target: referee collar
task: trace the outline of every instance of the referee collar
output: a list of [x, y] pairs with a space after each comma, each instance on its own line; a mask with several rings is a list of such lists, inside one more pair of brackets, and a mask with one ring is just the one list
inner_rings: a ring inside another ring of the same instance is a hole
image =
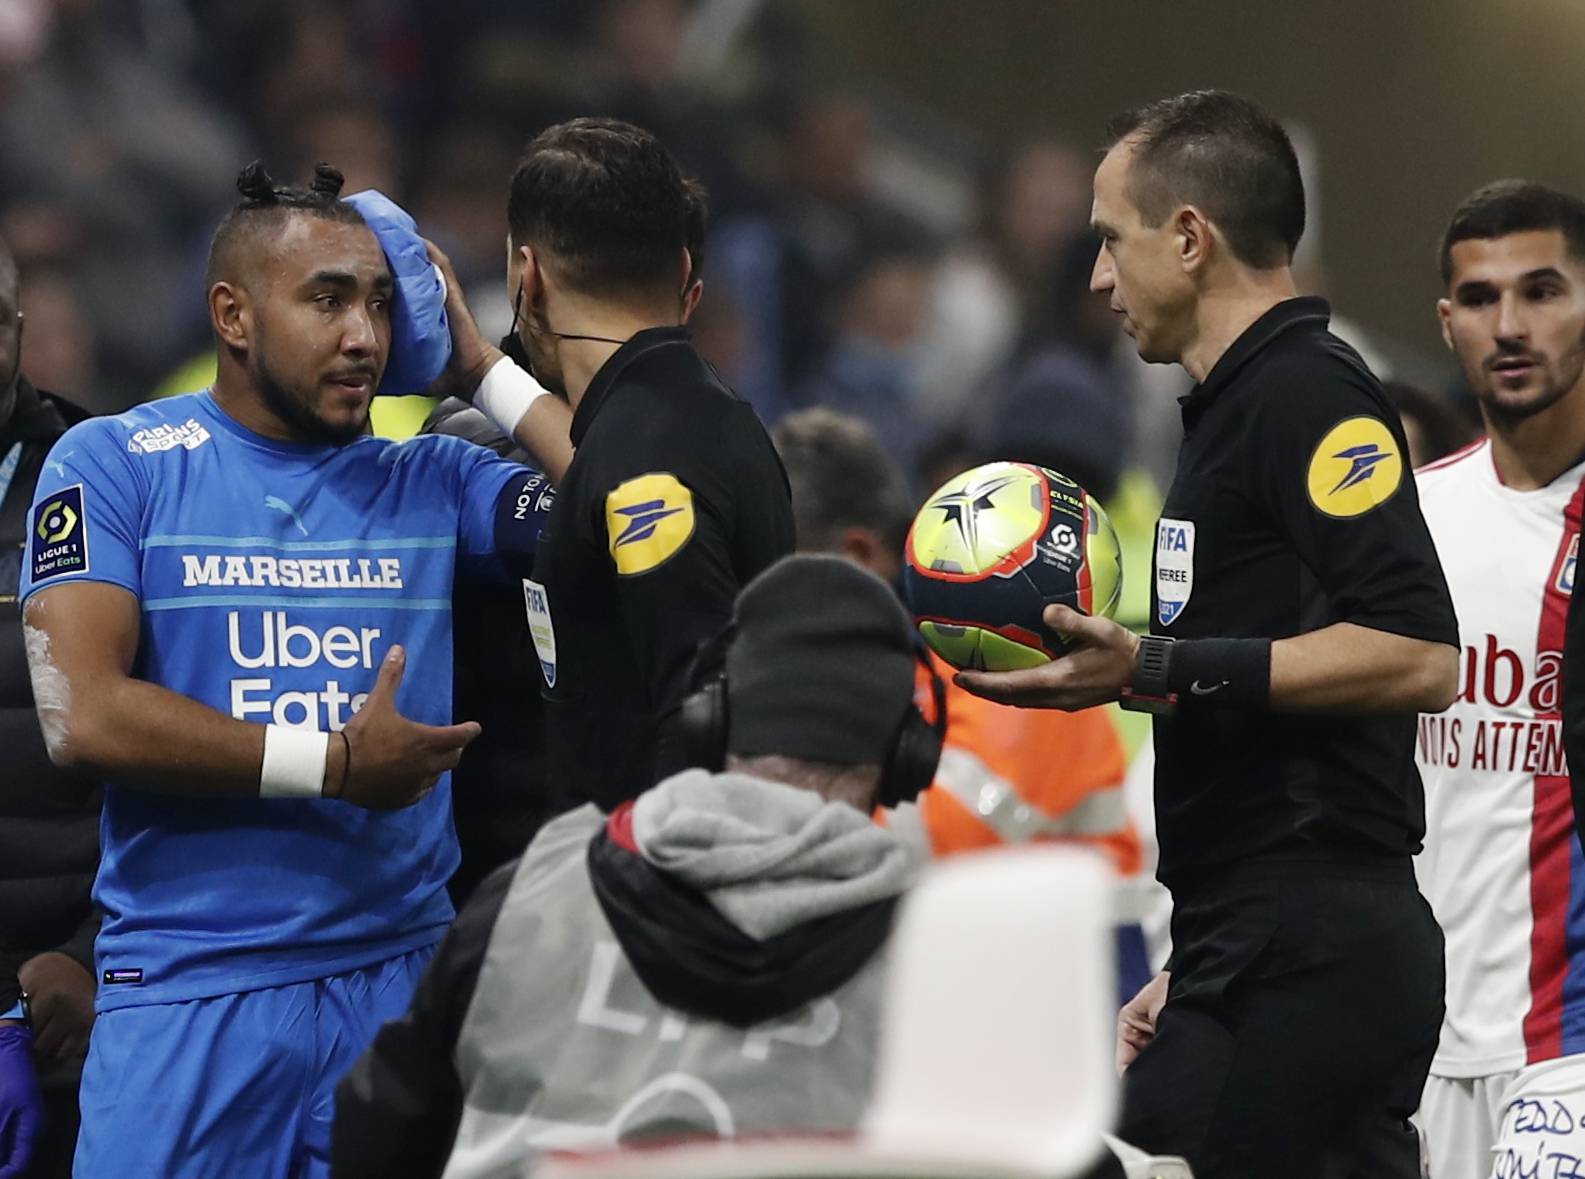
[[692, 340], [688, 328], [678, 325], [645, 329], [635, 334], [611, 355], [593, 377], [574, 414], [569, 437], [575, 449], [579, 446], [603, 403], [625, 370], [639, 358], [662, 347], [677, 343], [687, 344]]
[[1308, 296], [1292, 298], [1277, 303], [1250, 325], [1220, 357], [1204, 380], [1179, 399], [1187, 426], [1229, 385], [1246, 364], [1283, 334], [1296, 327], [1309, 326], [1325, 329], [1330, 321], [1330, 306], [1324, 298]]

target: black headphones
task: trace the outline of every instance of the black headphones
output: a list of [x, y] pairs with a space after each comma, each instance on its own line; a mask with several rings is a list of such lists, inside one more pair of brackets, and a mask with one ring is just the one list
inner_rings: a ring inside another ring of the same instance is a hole
[[[724, 765], [730, 728], [725, 654], [736, 634], [735, 624], [730, 624], [700, 646], [689, 673], [690, 694], [684, 699], [674, 725], [690, 765], [719, 773]], [[929, 675], [935, 720], [927, 720], [913, 701], [908, 704], [886, 754], [876, 795], [876, 804], [890, 808], [913, 800], [933, 782], [946, 735], [946, 686], [930, 662], [922, 641], [916, 639], [914, 654]]]

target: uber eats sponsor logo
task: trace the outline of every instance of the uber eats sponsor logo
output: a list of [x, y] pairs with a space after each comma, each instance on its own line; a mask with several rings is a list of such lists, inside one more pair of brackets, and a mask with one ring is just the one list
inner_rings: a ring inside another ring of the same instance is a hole
[[[226, 619], [229, 655], [236, 668], [251, 671], [310, 668], [322, 664], [334, 670], [369, 673], [356, 675], [358, 682], [370, 682], [383, 652], [380, 628], [337, 625], [321, 628], [293, 621], [286, 611], [265, 610], [258, 614], [229, 611]], [[230, 711], [234, 718], [253, 722], [340, 729], [365, 702], [367, 692], [350, 692], [339, 678], [328, 678], [320, 690], [277, 692], [274, 680], [268, 676], [237, 677], [230, 681]]]
[[182, 553], [181, 557], [183, 572], [183, 586], [306, 588], [333, 590], [400, 589], [404, 587], [401, 561], [398, 557], [361, 558], [287, 557]]

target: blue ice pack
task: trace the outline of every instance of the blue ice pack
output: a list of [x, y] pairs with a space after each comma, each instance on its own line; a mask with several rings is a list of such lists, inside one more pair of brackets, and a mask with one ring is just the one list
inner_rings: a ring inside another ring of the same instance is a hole
[[441, 374], [451, 354], [451, 339], [445, 307], [445, 283], [438, 268], [430, 261], [413, 217], [378, 190], [369, 189], [342, 198], [360, 212], [382, 247], [395, 282], [390, 353], [378, 393], [396, 395], [422, 392]]

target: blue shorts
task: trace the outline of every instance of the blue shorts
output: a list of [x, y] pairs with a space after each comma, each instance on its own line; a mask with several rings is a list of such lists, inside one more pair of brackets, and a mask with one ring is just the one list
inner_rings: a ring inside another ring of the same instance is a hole
[[434, 947], [428, 946], [361, 969], [309, 982], [191, 1001], [119, 1008], [97, 1016], [80, 1090], [82, 1121], [73, 1174], [96, 1179], [111, 1175], [194, 1179], [328, 1179], [334, 1088], [384, 1023], [404, 1013]]

